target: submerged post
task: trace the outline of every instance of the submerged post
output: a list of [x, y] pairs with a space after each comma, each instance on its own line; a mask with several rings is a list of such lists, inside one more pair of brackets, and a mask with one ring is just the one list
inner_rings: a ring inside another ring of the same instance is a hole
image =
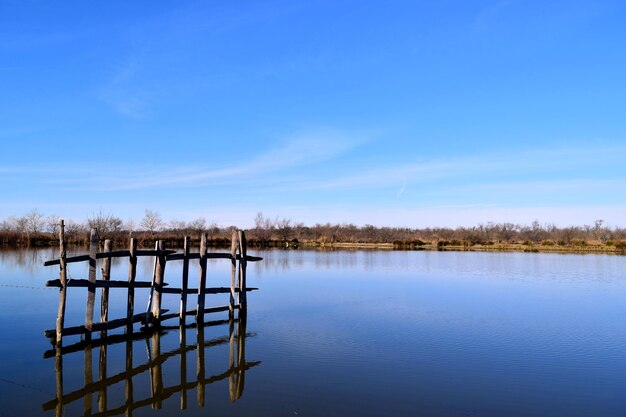
[[67, 282], [67, 273], [66, 250], [66, 245], [64, 237], [64, 220], [60, 220], [59, 237], [59, 247], [60, 269], [60, 284], [61, 282], [59, 305], [56, 323], [56, 345], [60, 346], [62, 343], [62, 330], [64, 326], [64, 319], [66, 302]]
[[229, 311], [229, 315], [234, 317], [235, 299], [236, 276], [237, 266], [237, 251], [239, 246], [238, 243], [238, 234], [236, 230], [233, 230], [231, 237], [231, 279], [230, 290]]
[[128, 280], [129, 284], [128, 288], [127, 305], [127, 325], [126, 330], [127, 334], [132, 334], [133, 328], [133, 324], [132, 319], [134, 312], [134, 284], [136, 276], [137, 261], [137, 257], [136, 253], [137, 249], [137, 242], [135, 238], [131, 238], [129, 248], [130, 255], [129, 260], [129, 265]]
[[186, 315], [185, 315], [187, 307], [187, 299], [188, 279], [189, 265], [190, 243], [190, 238], [187, 236], [184, 237], [183, 260], [182, 281], [181, 297], [180, 302], [179, 317], [181, 324], [184, 324]]
[[196, 320], [199, 327], [204, 319], [205, 295], [204, 290], [206, 285], [207, 263], [207, 235], [204, 231], [201, 236], [200, 252], [199, 256], [200, 256], [199, 264], [200, 268], [199, 275], [198, 292], [198, 296], [196, 316]]
[[[148, 299], [148, 305], [146, 311], [146, 316], [144, 321], [147, 327], [151, 324], [153, 312], [153, 305], [155, 297], [156, 278], [157, 272], [158, 256], [155, 255], [154, 263], [151, 282], [149, 298]], [[158, 252], [159, 246], [159, 241], [155, 241], [155, 252]]]
[[164, 285], [164, 274], [166, 261], [166, 257], [164, 253], [164, 244], [162, 240], [159, 240], [157, 246], [158, 251], [157, 258], [155, 273], [155, 279], [154, 284], [155, 288], [152, 312], [154, 318], [156, 323], [159, 323], [161, 309], [162, 289]]
[[239, 299], [240, 313], [241, 315], [241, 310], [245, 309], [246, 301], [247, 303], [246, 290], [246, 277], [247, 259], [246, 261], [247, 253], [247, 244], [244, 230], [243, 232], [241, 229], [238, 233], [240, 258], [239, 263]]
[[85, 327], [88, 331], [86, 334], [86, 339], [89, 340], [91, 336], [91, 332], [93, 323], [95, 296], [96, 268], [96, 257], [99, 240], [98, 233], [96, 228], [92, 228], [90, 236], [89, 253], [89, 264], [88, 277], [89, 283], [94, 284], [88, 287], [87, 304], [86, 310]]

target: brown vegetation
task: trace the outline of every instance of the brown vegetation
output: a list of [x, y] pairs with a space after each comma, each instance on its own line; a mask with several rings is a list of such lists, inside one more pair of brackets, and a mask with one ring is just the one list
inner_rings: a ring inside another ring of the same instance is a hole
[[[521, 225], [509, 223], [490, 223], [469, 227], [449, 228], [445, 227], [423, 228], [378, 227], [371, 225], [359, 226], [347, 223], [342, 224], [320, 223], [310, 226], [284, 218], [270, 218], [258, 213], [254, 219], [254, 226], [248, 233], [250, 246], [259, 247], [337, 246], [335, 247], [381, 247], [401, 249], [474, 250], [573, 251], [597, 251], [626, 253], [626, 229], [617, 227], [609, 228], [601, 219], [590, 225], [561, 227], [536, 221], [529, 225]], [[133, 221], [123, 221], [112, 214], [96, 213], [81, 223], [66, 221], [66, 237], [68, 244], [88, 245], [90, 227], [97, 227], [102, 239], [110, 239], [125, 245], [130, 234], [138, 239], [140, 246], [152, 246], [155, 239], [164, 240], [169, 247], [181, 246], [184, 236], [192, 236], [192, 241], [198, 239], [202, 231], [208, 231], [210, 246], [229, 246], [233, 226], [221, 227], [202, 218], [187, 222], [180, 220], [163, 221], [157, 212], [146, 210], [144, 218], [137, 223]], [[20, 217], [12, 216], [0, 222], [0, 246], [40, 246], [57, 245], [56, 239], [59, 216], [45, 216], [36, 209]]]

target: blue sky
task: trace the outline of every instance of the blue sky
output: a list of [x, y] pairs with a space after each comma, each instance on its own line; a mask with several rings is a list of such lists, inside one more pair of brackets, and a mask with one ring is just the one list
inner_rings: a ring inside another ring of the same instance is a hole
[[23, 214], [34, 208], [69, 219], [83, 219], [99, 211], [139, 220], [147, 208], [160, 212], [165, 220], [204, 217], [219, 224], [249, 227], [257, 211], [311, 224], [326, 221], [415, 227], [471, 225], [492, 221], [588, 224], [599, 218], [614, 226], [626, 226], [626, 3], [619, 1], [366, 1], [162, 2], [156, 1], [62, 2], [0, 0], [0, 188], [0, 218]]

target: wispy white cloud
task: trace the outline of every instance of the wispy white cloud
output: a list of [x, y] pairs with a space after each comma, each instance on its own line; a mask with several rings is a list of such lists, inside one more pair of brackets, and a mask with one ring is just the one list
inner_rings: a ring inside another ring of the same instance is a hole
[[405, 177], [404, 183], [403, 181], [402, 185], [396, 194], [396, 198], [399, 198], [406, 190], [407, 185], [407, 181]]
[[135, 167], [131, 170], [123, 167], [115, 170], [124, 173], [133, 172], [137, 173], [121, 176], [107, 175], [107, 177], [88, 175], [77, 178], [73, 176], [65, 177], [61, 176], [51, 180], [58, 185], [73, 189], [87, 187], [91, 190], [105, 190], [109, 191], [143, 189], [163, 187], [196, 187], [210, 184], [215, 186], [233, 184], [266, 178], [267, 182], [280, 181], [280, 176], [272, 178], [272, 175], [285, 170], [312, 165], [336, 158], [359, 144], [359, 139], [340, 132], [329, 130], [321, 130], [290, 137], [282, 141], [282, 145], [260, 152], [257, 156], [247, 160], [239, 160], [232, 164], [219, 167], [174, 168], [170, 167]]
[[[616, 225], [623, 225], [623, 209], [626, 204], [619, 191], [626, 189], [626, 176], [620, 168], [626, 156], [626, 145], [598, 143], [432, 159], [396, 165], [392, 161], [366, 165], [355, 162], [356, 148], [363, 142], [360, 137], [340, 132], [316, 131], [284, 138], [279, 145], [259, 150], [256, 156], [230, 160], [220, 166], [173, 167], [169, 166], [78, 166], [66, 169], [41, 166], [3, 167], [0, 171], [0, 180], [7, 184], [13, 178], [28, 178], [29, 188], [55, 192], [48, 204], [72, 203], [79, 192], [83, 201], [77, 207], [101, 207], [102, 195], [112, 200], [103, 207], [108, 211], [116, 204], [127, 204], [123, 214], [140, 218], [145, 207], [158, 207], [165, 217], [189, 217], [184, 204], [194, 198], [192, 206], [201, 215], [224, 224], [247, 225], [259, 209], [270, 215], [286, 216], [308, 224], [318, 222], [346, 222], [388, 225], [469, 225], [489, 221], [529, 222], [535, 219], [562, 224], [588, 222], [600, 217]], [[204, 208], [218, 196], [224, 207], [213, 207], [209, 215]], [[39, 200], [34, 197], [27, 203], [32, 206]]]
[[[518, 151], [509, 151], [505, 153], [487, 153], [448, 158], [441, 158], [399, 165], [368, 167], [358, 170], [353, 168], [354, 173], [318, 180], [312, 180], [305, 184], [297, 185], [309, 189], [346, 189], [384, 187], [399, 187], [404, 192], [408, 184], [424, 184], [445, 181], [452, 186], [455, 180], [469, 181], [478, 177], [487, 177], [476, 184], [508, 177], [524, 177], [542, 175], [542, 183], [564, 175], [575, 175], [581, 179], [595, 176], [595, 171], [618, 165], [626, 158], [626, 145], [595, 145], [587, 146], [558, 147]], [[620, 171], [615, 170], [615, 175], [620, 175]]]

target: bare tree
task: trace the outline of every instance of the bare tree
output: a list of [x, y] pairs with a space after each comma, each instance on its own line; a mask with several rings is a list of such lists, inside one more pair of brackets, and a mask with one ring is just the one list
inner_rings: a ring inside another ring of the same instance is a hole
[[111, 214], [106, 214], [101, 210], [97, 213], [92, 213], [92, 215], [87, 217], [87, 224], [89, 228], [96, 228], [98, 231], [100, 236], [104, 236], [108, 233], [109, 225], [109, 219], [111, 216]]
[[87, 220], [87, 224], [89, 228], [97, 228], [100, 236], [103, 237], [111, 233], [117, 233], [121, 232], [123, 225], [122, 219], [110, 213], [106, 214], [101, 210], [97, 213], [93, 213]]
[[274, 224], [270, 218], [264, 216], [262, 212], [258, 212], [256, 215], [254, 220], [255, 224], [255, 235], [259, 240], [263, 242], [267, 242], [271, 237], [272, 232], [274, 228]]
[[78, 223], [72, 220], [68, 220], [65, 225], [65, 231], [68, 236], [73, 236], [80, 233], [86, 232], [87, 228], [85, 225], [86, 224]]
[[9, 220], [3, 220], [0, 224], [0, 232], [7, 233], [14, 231], [13, 226]]
[[294, 224], [293, 228], [296, 240], [302, 240], [305, 233], [306, 233], [306, 229], [310, 229], [305, 226], [305, 224], [301, 222], [298, 222]]
[[292, 228], [290, 219], [286, 218], [279, 219], [277, 218], [275, 222], [277, 232], [280, 238], [283, 242], [287, 242], [292, 234]]
[[35, 208], [25, 215], [26, 226], [30, 234], [31, 232], [33, 235], [37, 235], [45, 225], [45, 218], [43, 214], [39, 210]]
[[171, 219], [168, 224], [168, 228], [179, 238], [181, 238], [184, 234], [187, 228], [187, 224], [184, 220]]
[[595, 239], [603, 243], [607, 241], [609, 238], [610, 232], [608, 228], [604, 227], [603, 228], [604, 220], [600, 219], [599, 219], [594, 222], [594, 235]]
[[163, 221], [159, 213], [151, 210], [147, 209], [143, 218], [140, 224], [141, 227], [151, 232], [152, 237], [154, 237], [156, 231], [160, 230], [163, 226]]
[[55, 238], [57, 237], [57, 232], [59, 227], [60, 221], [61, 220], [59, 216], [53, 214], [53, 215], [48, 216], [46, 219], [46, 224], [51, 235]]
[[206, 230], [206, 220], [204, 217], [200, 217], [196, 219], [195, 219], [190, 222], [189, 223], [189, 229], [193, 230], [195, 232], [202, 232]]
[[136, 226], [135, 220], [131, 219], [127, 219], [122, 225], [122, 229], [129, 232], [133, 232], [135, 230]]
[[110, 215], [109, 220], [107, 225], [109, 230], [115, 233], [121, 232], [122, 231], [124, 222], [121, 218], [115, 216], [111, 216]]
[[183, 220], [173, 219], [168, 222], [168, 228], [173, 231], [184, 231], [187, 227], [187, 223]]
[[9, 218], [9, 222], [13, 225], [13, 229], [23, 237], [30, 239], [30, 236], [28, 226], [28, 220], [26, 216], [22, 216], [18, 217], [13, 216]]
[[220, 233], [220, 229], [218, 225], [213, 221], [211, 221], [207, 228], [207, 231], [209, 235], [209, 238], [213, 239], [214, 238]]

